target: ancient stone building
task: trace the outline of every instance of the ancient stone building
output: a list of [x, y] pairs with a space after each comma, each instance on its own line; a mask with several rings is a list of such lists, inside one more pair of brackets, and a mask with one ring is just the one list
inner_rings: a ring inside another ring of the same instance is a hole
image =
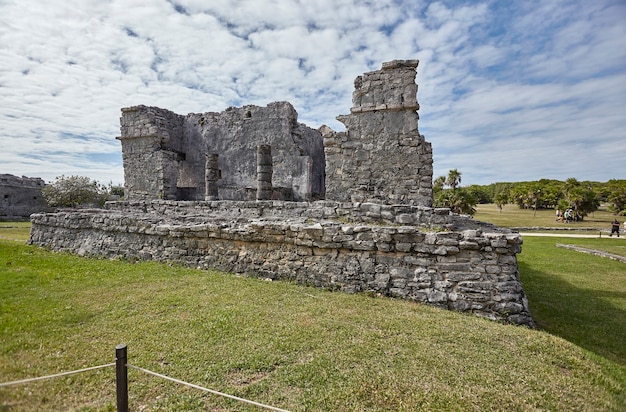
[[417, 60], [384, 62], [381, 70], [366, 73], [356, 78], [351, 114], [337, 117], [346, 127], [346, 132], [336, 132], [326, 127], [322, 128], [326, 161], [326, 198], [339, 201], [372, 202], [390, 204], [432, 205], [432, 147], [418, 131], [418, 113], [416, 74]]
[[[366, 73], [356, 78], [351, 113], [336, 118], [346, 125], [346, 132], [336, 132], [324, 125], [319, 131], [297, 122], [297, 113], [290, 103], [276, 102], [264, 107], [252, 106], [232, 107], [220, 113], [178, 115], [168, 110], [154, 107], [138, 106], [122, 109], [120, 140], [122, 144], [127, 199], [205, 200], [208, 196], [213, 200], [255, 200], [257, 185], [257, 147], [262, 144], [271, 146], [273, 172], [270, 198], [297, 201], [323, 199], [346, 201], [371, 201], [388, 204], [432, 205], [432, 149], [418, 130], [416, 70], [417, 60], [385, 62], [380, 70]], [[209, 196], [209, 186], [213, 186], [213, 193]]]
[[[257, 145], [271, 145], [273, 165], [271, 198], [285, 200], [316, 200], [324, 195], [324, 151], [320, 132], [297, 122], [297, 113], [291, 104], [286, 102], [276, 102], [263, 107], [256, 106], [232, 107], [220, 113], [178, 115], [168, 110], [153, 107], [139, 106], [122, 109], [120, 140], [122, 144], [126, 199], [206, 200], [208, 186], [212, 183], [216, 189], [215, 198], [225, 200], [255, 200], [257, 187]], [[211, 169], [209, 159], [213, 159], [214, 168], [218, 173], [207, 173], [207, 169]]]
[[524, 325], [534, 325], [520, 280], [516, 256], [521, 250], [522, 238], [518, 233], [454, 214], [446, 208], [432, 208], [432, 148], [417, 131], [416, 60], [385, 62], [380, 70], [356, 77], [351, 114], [337, 117], [347, 128], [338, 133], [323, 125], [318, 132], [298, 123], [296, 112], [289, 103], [272, 103], [266, 107], [246, 106], [217, 113], [178, 115], [163, 109], [141, 106], [123, 109], [121, 137], [125, 172], [127, 201], [107, 202], [106, 209], [69, 211], [33, 215], [30, 243], [85, 255], [177, 262], [193, 267], [210, 268], [273, 279], [290, 279], [304, 284], [350, 292], [374, 292]]
[[20, 177], [9, 174], [0, 174], [0, 219], [22, 218], [27, 217], [34, 213], [51, 210], [43, 196], [41, 190], [45, 185], [43, 179], [39, 178], [33, 178], [24, 176]]

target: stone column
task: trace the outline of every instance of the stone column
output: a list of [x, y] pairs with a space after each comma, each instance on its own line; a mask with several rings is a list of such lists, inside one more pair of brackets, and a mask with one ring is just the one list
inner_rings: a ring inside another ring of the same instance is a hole
[[263, 144], [257, 146], [257, 200], [270, 200], [272, 196], [272, 180], [273, 170], [271, 149], [270, 145]]
[[218, 187], [217, 182], [221, 177], [221, 172], [218, 165], [218, 154], [207, 154], [205, 162], [205, 200], [207, 201], [218, 200]]

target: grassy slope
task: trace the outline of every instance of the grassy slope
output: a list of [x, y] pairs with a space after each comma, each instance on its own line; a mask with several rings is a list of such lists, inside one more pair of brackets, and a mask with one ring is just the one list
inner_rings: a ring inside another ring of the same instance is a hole
[[[557, 243], [584, 244], [594, 241], [598, 244], [612, 242], [608, 239], [530, 238], [526, 238], [524, 243], [522, 253], [517, 255], [525, 291], [529, 297], [531, 312], [539, 327], [588, 349], [593, 352], [626, 365], [626, 284], [626, 263], [555, 247]], [[600, 245], [595, 249], [603, 249]]]
[[[527, 240], [519, 262], [532, 309], [540, 325], [551, 333], [507, 325], [403, 301], [329, 292], [281, 282], [272, 282], [156, 264], [84, 259], [62, 254], [52, 254], [14, 241], [0, 240], [0, 382], [112, 362], [116, 343], [128, 343], [130, 363], [167, 375], [290, 410], [515, 410], [618, 410], [625, 405], [626, 371], [623, 347], [592, 339], [596, 335], [605, 335], [607, 341], [623, 338], [624, 290], [615, 289], [615, 278], [603, 279], [614, 263], [590, 256], [599, 283], [580, 287], [579, 261], [572, 262], [571, 277], [556, 266], [546, 269], [552, 253], [569, 258], [570, 251], [554, 251], [540, 239]], [[0, 389], [0, 410], [114, 410], [114, 370], [103, 370], [70, 377]], [[130, 404], [134, 410], [256, 410], [130, 370]], [[584, 317], [585, 308], [593, 308], [592, 318]], [[597, 322], [606, 322], [604, 329], [593, 329]], [[553, 334], [576, 342], [577, 346]]]

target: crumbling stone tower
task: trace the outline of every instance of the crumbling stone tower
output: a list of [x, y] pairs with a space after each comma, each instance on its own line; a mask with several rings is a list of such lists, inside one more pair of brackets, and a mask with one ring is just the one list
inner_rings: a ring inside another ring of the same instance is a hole
[[395, 60], [383, 64], [381, 70], [366, 73], [356, 78], [350, 114], [336, 117], [346, 126], [346, 132], [336, 132], [324, 125], [320, 130], [323, 134], [326, 163], [326, 199], [344, 201], [432, 206], [432, 147], [418, 131], [418, 112], [416, 74], [417, 60]]

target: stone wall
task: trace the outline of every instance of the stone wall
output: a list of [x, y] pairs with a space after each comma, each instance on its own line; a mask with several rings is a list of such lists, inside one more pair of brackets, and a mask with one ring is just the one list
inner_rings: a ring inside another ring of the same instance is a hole
[[125, 197], [129, 199], [177, 199], [178, 162], [184, 160], [183, 153], [178, 148], [182, 139], [182, 117], [168, 110], [153, 107], [137, 106], [122, 109], [121, 126], [121, 136], [117, 138], [122, 141], [122, 154], [124, 166]]
[[335, 202], [296, 203], [292, 202], [175, 202], [109, 202], [107, 210], [90, 210], [34, 215], [30, 243], [79, 254], [181, 263], [192, 267], [211, 268], [274, 279], [287, 279], [310, 285], [350, 292], [369, 292], [407, 299], [525, 325], [533, 325], [519, 277], [515, 254], [520, 251], [521, 238], [518, 234], [474, 221], [470, 218], [450, 214], [449, 210], [420, 207], [395, 207], [376, 204], [346, 204]]
[[312, 221], [323, 220], [334, 220], [369, 225], [411, 225], [432, 230], [455, 231], [471, 229], [510, 234], [510, 230], [504, 229], [488, 223], [477, 221], [468, 216], [452, 215], [449, 208], [435, 208], [405, 205], [386, 205], [374, 203], [348, 203], [329, 201], [303, 202], [268, 201], [213, 201], [209, 202], [197, 201], [119, 201], [106, 203], [106, 210], [130, 214], [139, 212], [159, 215], [166, 219], [214, 219], [239, 222], [260, 219], [280, 219], [286, 222], [295, 219]]
[[0, 218], [4, 219], [19, 218], [27, 217], [34, 213], [51, 210], [42, 194], [41, 190], [45, 185], [43, 179], [39, 178], [33, 178], [24, 176], [20, 177], [9, 174], [0, 174]]
[[351, 114], [337, 117], [346, 127], [346, 132], [336, 132], [326, 126], [322, 128], [326, 161], [326, 198], [331, 200], [432, 206], [432, 147], [418, 131], [418, 113], [416, 74], [417, 60], [385, 62], [381, 70], [367, 73], [356, 78]]
[[205, 176], [206, 155], [218, 154], [221, 177], [217, 182], [218, 198], [233, 200], [254, 199], [256, 184], [256, 147], [260, 144], [269, 144], [272, 148], [274, 163], [273, 185], [276, 189], [276, 196], [298, 200], [310, 200], [322, 197], [325, 190], [324, 181], [324, 151], [320, 132], [297, 122], [297, 113], [291, 104], [286, 102], [275, 102], [263, 107], [249, 105], [238, 108], [232, 107], [220, 113], [211, 112], [198, 114], [178, 115], [167, 110], [154, 107], [138, 106], [122, 109], [120, 140], [122, 144], [126, 199], [204, 200], [206, 187]]

